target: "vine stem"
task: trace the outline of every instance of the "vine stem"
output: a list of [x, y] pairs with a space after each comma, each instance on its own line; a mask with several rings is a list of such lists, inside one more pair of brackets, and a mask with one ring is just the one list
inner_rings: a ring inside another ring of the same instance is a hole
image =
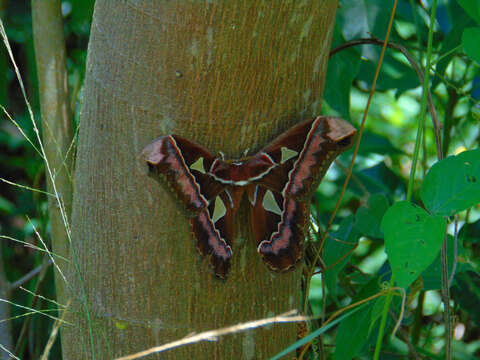
[[[379, 329], [376, 342], [374, 353], [374, 360], [379, 360], [380, 353], [383, 339], [385, 331], [388, 312], [389, 307], [393, 297], [393, 291], [388, 291], [387, 293], [385, 302], [382, 311], [382, 315]], [[392, 274], [389, 284], [390, 289], [394, 284], [394, 275]]]
[[[421, 113], [418, 119], [418, 127], [415, 146], [409, 180], [406, 200], [411, 202], [413, 187], [413, 183], [415, 175], [415, 171], [421, 145], [426, 114], [428, 89], [430, 70], [430, 61], [432, 48], [433, 30], [433, 25], [435, 18], [436, 6], [437, 0], [433, 0], [428, 38], [427, 55], [427, 61], [426, 70], [424, 74], [423, 89], [421, 103]], [[385, 303], [382, 312], [382, 316], [373, 358], [375, 360], [379, 359], [383, 336], [385, 331], [388, 312], [393, 295], [390, 291], [387, 295]], [[390, 287], [392, 287], [394, 283], [394, 275], [392, 274], [390, 281]]]
[[[431, 13], [427, 47], [426, 63], [424, 75], [423, 88], [421, 102], [421, 112], [418, 118], [418, 125], [416, 139], [411, 168], [407, 191], [406, 200], [411, 202], [413, 191], [413, 186], [415, 177], [416, 167], [418, 160], [426, 118], [428, 89], [430, 80], [430, 71], [432, 51], [433, 35], [433, 26], [435, 19], [437, 0], [433, 0]], [[441, 157], [441, 153], [436, 155]]]
[[[418, 128], [409, 181], [406, 200], [411, 202], [413, 191], [413, 187], [417, 162], [425, 125], [427, 96], [430, 79], [430, 69], [432, 64], [431, 60], [432, 54], [433, 30], [437, 5], [437, 0], [433, 0], [431, 9], [427, 48], [426, 63], [424, 75], [424, 83], [421, 102], [421, 112], [418, 121]], [[452, 329], [450, 309], [449, 277], [448, 272], [447, 243], [447, 234], [445, 234], [442, 245], [441, 254], [442, 270], [441, 279], [442, 285], [441, 294], [444, 305], [445, 342], [445, 360], [452, 360]], [[437, 151], [437, 157], [440, 161], [443, 157], [443, 151]]]

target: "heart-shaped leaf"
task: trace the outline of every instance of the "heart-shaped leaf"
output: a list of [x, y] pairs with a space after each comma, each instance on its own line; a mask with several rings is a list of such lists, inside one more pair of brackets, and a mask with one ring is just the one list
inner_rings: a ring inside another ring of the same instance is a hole
[[446, 222], [444, 218], [440, 216], [431, 216], [425, 210], [406, 201], [396, 202], [390, 209], [388, 209], [381, 223], [381, 228], [385, 237], [385, 247], [392, 269], [393, 274], [398, 285], [405, 288], [411, 284], [435, 259], [440, 250], [445, 235], [446, 227]]

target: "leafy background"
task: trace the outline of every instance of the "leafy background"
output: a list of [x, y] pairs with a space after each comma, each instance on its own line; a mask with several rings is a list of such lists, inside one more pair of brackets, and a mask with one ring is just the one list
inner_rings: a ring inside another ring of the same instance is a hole
[[[402, 326], [394, 339], [386, 338], [381, 358], [444, 358], [445, 332], [440, 292], [442, 266], [440, 255], [444, 229], [448, 231], [447, 248], [452, 297], [454, 359], [472, 359], [480, 357], [480, 277], [479, 273], [480, 233], [480, 157], [479, 146], [480, 90], [480, 3], [475, 0], [439, 0], [433, 30], [433, 46], [430, 91], [442, 127], [443, 155], [457, 155], [438, 162], [431, 120], [427, 118], [420, 161], [417, 168], [412, 202], [405, 201], [421, 107], [422, 89], [419, 78], [412, 65], [399, 50], [389, 48], [385, 57], [350, 182], [331, 232], [323, 245], [320, 238], [340, 192], [352, 152], [342, 155], [329, 172], [312, 199], [312, 226], [306, 260], [312, 262], [319, 248], [322, 252], [322, 265], [305, 277], [305, 312], [318, 317], [309, 324], [312, 332], [319, 331], [329, 315], [351, 303], [373, 296], [383, 290], [393, 274], [397, 285], [405, 290], [406, 303]], [[53, 321], [43, 314], [57, 315], [52, 268], [45, 265], [45, 254], [33, 248], [40, 245], [37, 233], [48, 242], [49, 226], [46, 196], [20, 186], [45, 189], [44, 163], [3, 111], [0, 118], [0, 178], [16, 185], [0, 180], [0, 280], [6, 276], [7, 284], [14, 285], [9, 294], [11, 315], [6, 321], [10, 322], [15, 346], [11, 351], [21, 359], [36, 359], [40, 357], [51, 334]], [[340, 0], [332, 48], [332, 54], [327, 73], [323, 112], [340, 115], [359, 127], [381, 49], [379, 45], [360, 44], [344, 48], [350, 41], [369, 38], [384, 40], [393, 0]], [[304, 359], [320, 358], [319, 353], [334, 359], [371, 359], [386, 298], [382, 296], [372, 300], [359, 310], [313, 340], [305, 351]], [[0, 14], [33, 107], [36, 120], [40, 119], [37, 78], [31, 26], [30, 2], [0, 0]], [[68, 59], [69, 82], [77, 129], [90, 24], [93, 11], [93, 0], [62, 1]], [[424, 71], [432, 1], [399, 0], [390, 41], [404, 48]], [[34, 137], [32, 126], [15, 76], [4, 47], [0, 47], [0, 103], [30, 139]], [[396, 290], [390, 309], [395, 316], [388, 317], [386, 335], [391, 333], [401, 307], [401, 294]], [[60, 359], [61, 355], [57, 339], [49, 358]], [[36, 269], [41, 271], [27, 281], [18, 281]], [[30, 309], [42, 312], [33, 315]]]

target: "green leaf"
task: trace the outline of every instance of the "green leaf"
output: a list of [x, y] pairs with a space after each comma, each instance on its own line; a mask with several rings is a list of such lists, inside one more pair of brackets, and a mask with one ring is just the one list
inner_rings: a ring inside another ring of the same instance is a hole
[[[369, 330], [371, 327], [372, 312], [375, 302], [369, 302], [367, 306], [354, 314], [340, 324], [337, 331], [335, 351], [334, 359], [337, 360], [351, 359], [358, 355], [368, 340], [370, 335]], [[353, 299], [353, 303], [373, 295], [379, 291], [379, 278], [374, 278], [367, 284], [363, 288]]]
[[1, 196], [0, 197], [0, 213], [12, 214], [15, 208], [15, 206], [10, 202]]
[[[442, 80], [444, 76], [446, 70], [452, 59], [456, 56], [456, 52], [450, 52], [461, 44], [461, 37], [465, 28], [475, 25], [474, 21], [464, 13], [463, 13], [456, 16], [455, 20], [455, 24], [449, 33], [441, 43], [440, 51], [439, 55], [443, 58], [437, 63], [435, 71], [442, 76], [435, 76], [432, 83], [432, 88], [436, 88], [436, 86], [443, 83]], [[450, 53], [449, 56], [445, 54]]]
[[360, 144], [358, 154], [363, 155], [368, 155], [373, 153], [383, 155], [397, 155], [404, 154], [404, 152], [393, 145], [389, 138], [385, 136], [380, 135], [367, 130], [365, 130], [362, 136], [362, 140]]
[[70, 0], [71, 6], [72, 6], [71, 19], [68, 23], [72, 28], [73, 31], [79, 34], [88, 34], [90, 26], [92, 20], [94, 5], [94, 0]]
[[480, 2], [477, 0], [457, 0], [460, 5], [462, 6], [466, 13], [470, 16], [476, 21], [479, 26], [480, 24]]
[[[353, 173], [354, 178], [359, 181], [352, 181], [349, 185], [349, 189], [356, 194], [360, 196], [364, 196], [366, 191], [371, 194], [382, 193], [388, 197], [392, 197], [394, 193], [404, 193], [404, 185], [401, 178], [394, 172], [384, 164], [384, 161], [374, 166]], [[343, 182], [343, 178], [336, 181], [339, 187]], [[360, 182], [361, 188], [359, 185]]]
[[335, 349], [335, 360], [351, 359], [359, 353], [368, 338], [368, 331], [370, 327], [371, 311], [372, 307], [371, 303], [367, 308], [363, 309], [350, 317], [350, 318], [344, 321], [339, 327], [336, 339], [337, 341]]
[[479, 45], [480, 33], [480, 28], [476, 27], [472, 27], [464, 30], [462, 37], [462, 45], [465, 52], [470, 58], [480, 64], [480, 49]]
[[480, 149], [462, 152], [458, 155], [449, 157], [438, 162], [432, 166], [425, 177], [420, 191], [422, 200], [426, 207], [432, 214], [449, 216], [469, 208], [480, 203]]
[[[397, 96], [408, 90], [418, 87], [419, 81], [415, 72], [412, 67], [397, 59], [387, 52], [382, 65], [382, 76], [377, 79], [376, 89], [383, 91], [390, 89], [396, 89]], [[370, 87], [375, 74], [378, 61], [378, 55], [376, 54], [363, 57], [368, 61], [362, 61], [360, 67], [357, 79], [365, 82], [367, 88]]]
[[388, 210], [383, 218], [381, 225], [381, 229], [385, 236], [385, 249], [397, 284], [401, 287], [406, 288], [434, 261], [440, 250], [445, 235], [446, 227], [446, 222], [444, 218], [440, 216], [431, 216], [425, 210], [406, 201], [402, 201], [396, 203]]
[[383, 234], [380, 229], [380, 224], [383, 217], [389, 206], [389, 202], [385, 195], [381, 194], [375, 194], [369, 197], [367, 204], [358, 209], [355, 215], [355, 228], [363, 235], [376, 239], [383, 238]]
[[335, 319], [326, 325], [313, 331], [313, 332], [299, 340], [282, 351], [269, 359], [270, 360], [277, 360], [282, 358], [282, 357], [313, 340], [320, 335], [328, 331], [328, 330], [352, 315], [370, 305], [369, 303], [365, 303], [355, 308], [339, 317]]
[[337, 275], [346, 265], [350, 259], [352, 251], [358, 243], [359, 235], [353, 225], [354, 216], [350, 216], [342, 221], [339, 228], [336, 232], [332, 232], [330, 237], [326, 241], [323, 254], [323, 261], [328, 268], [324, 273], [326, 286], [332, 298], [336, 301], [336, 289]]
[[352, 49], [348, 49], [339, 54], [335, 55], [334, 60], [329, 62], [327, 70], [326, 81], [327, 86], [325, 88], [324, 95], [324, 99], [328, 104], [332, 108], [340, 114], [344, 119], [350, 119], [350, 92], [352, 83], [358, 72], [360, 61], [360, 54]]
[[373, 35], [378, 38], [384, 38], [388, 23], [390, 12], [392, 7], [393, 1], [377, 0], [362, 1], [354, 0], [341, 0], [337, 17], [339, 24], [342, 29], [342, 33], [346, 40]]

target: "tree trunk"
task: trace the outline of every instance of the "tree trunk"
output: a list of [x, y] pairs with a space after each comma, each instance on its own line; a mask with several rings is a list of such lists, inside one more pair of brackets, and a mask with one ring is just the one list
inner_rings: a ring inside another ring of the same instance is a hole
[[[337, 4], [335, 0], [281, 1], [140, 1], [134, 2], [97, 0], [88, 52], [87, 69], [77, 160], [73, 212], [73, 247], [81, 278], [71, 269], [73, 308], [69, 318], [76, 326], [64, 326], [62, 340], [65, 359], [91, 358], [89, 323], [92, 329], [96, 359], [109, 359], [179, 339], [188, 334], [274, 315], [299, 307], [301, 266], [289, 273], [275, 274], [263, 264], [256, 250], [245, 206], [239, 212], [231, 271], [226, 281], [215, 278], [207, 259], [201, 257], [196, 250], [187, 219], [181, 212], [181, 204], [147, 174], [147, 166], [139, 155], [146, 144], [161, 135], [176, 133], [208, 148], [214, 153], [223, 152], [227, 158], [239, 158], [247, 148], [254, 152], [294, 123], [319, 114], [327, 61]], [[170, 351], [158, 357], [164, 359], [266, 359], [296, 340], [296, 325], [284, 324], [247, 332]], [[90, 322], [82, 298], [83, 290], [88, 301]]]
[[[32, 0], [32, 20], [41, 110], [43, 143], [46, 157], [48, 161], [46, 168], [47, 188], [50, 193], [58, 193], [63, 209], [60, 209], [58, 198], [49, 197], [49, 211], [53, 252], [64, 257], [68, 257], [68, 240], [66, 223], [70, 218], [72, 203], [72, 179], [73, 157], [72, 140], [73, 142], [72, 117], [68, 87], [68, 76], [66, 66], [66, 52], [60, 0]], [[64, 299], [63, 295], [65, 283], [62, 275], [56, 272], [55, 276], [57, 297]], [[57, 256], [55, 260], [60, 268], [64, 268], [64, 264]]]

